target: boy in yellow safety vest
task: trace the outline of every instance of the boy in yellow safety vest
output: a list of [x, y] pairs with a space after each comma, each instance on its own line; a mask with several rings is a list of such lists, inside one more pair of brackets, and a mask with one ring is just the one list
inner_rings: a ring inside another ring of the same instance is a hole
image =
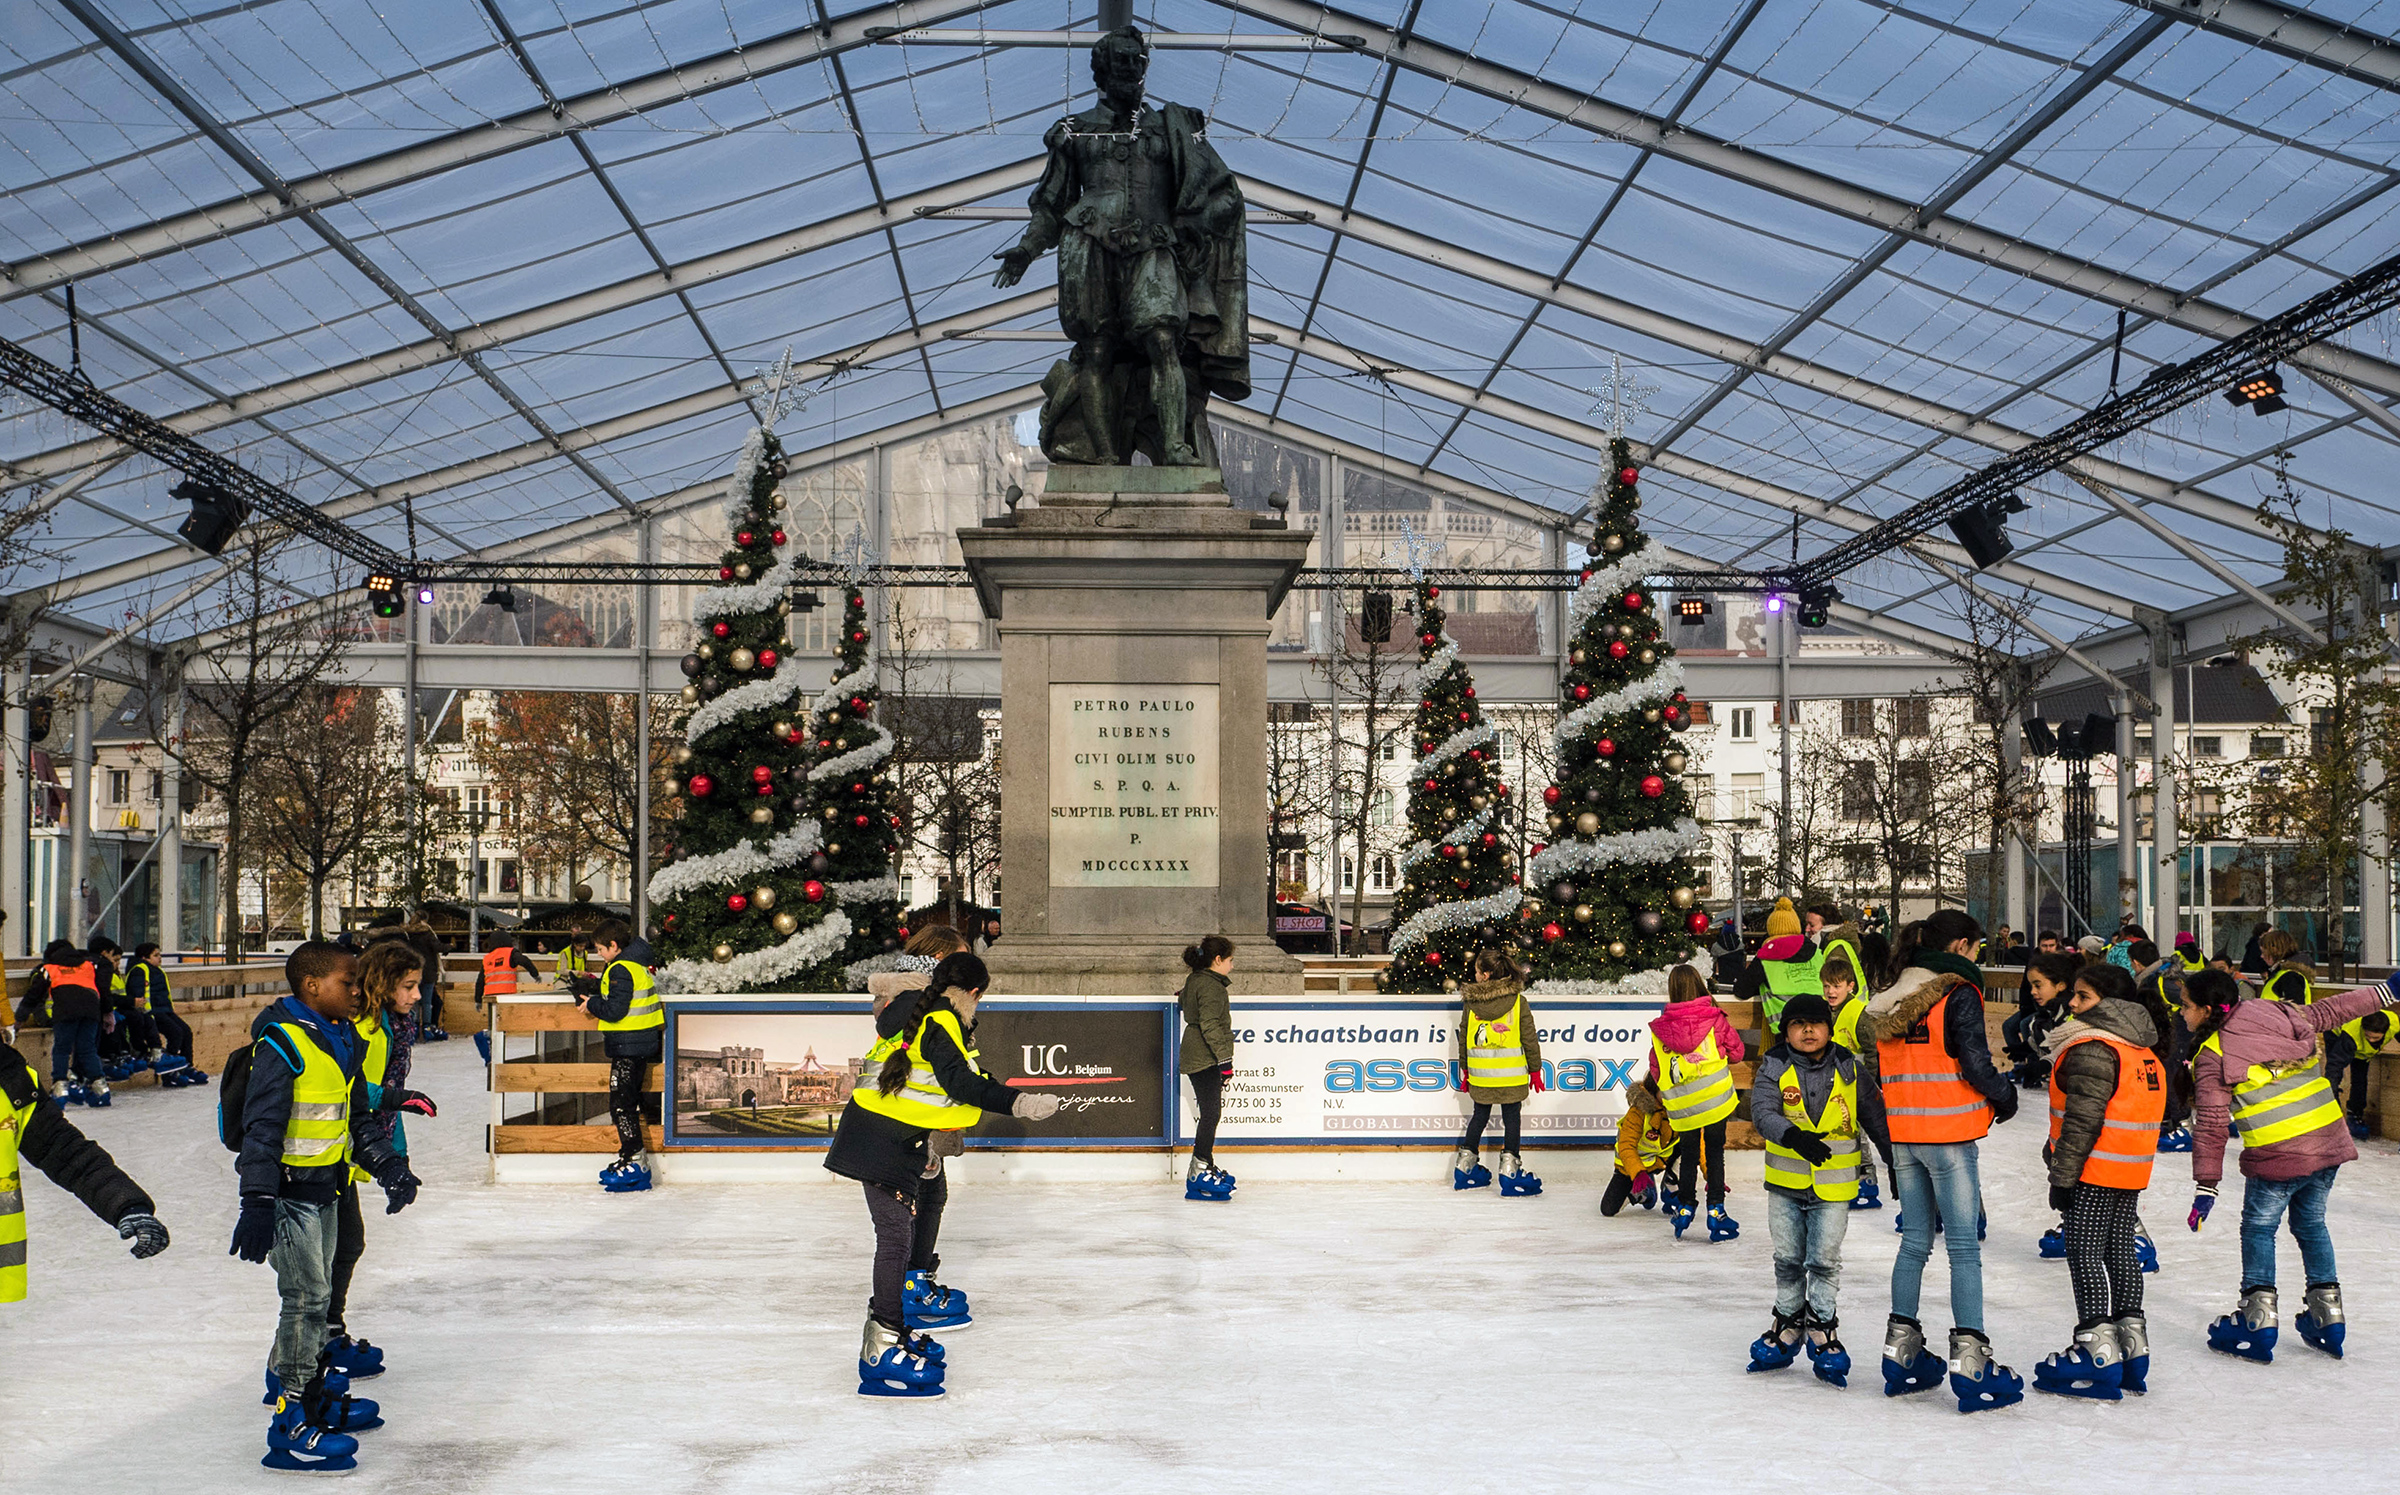
[[651, 1173], [641, 1159], [646, 1149], [644, 1123], [659, 1121], [661, 1104], [646, 1089], [647, 1072], [663, 1055], [664, 1006], [651, 969], [653, 951], [623, 920], [604, 921], [591, 936], [593, 958], [604, 968], [596, 992], [576, 1000], [596, 1020], [610, 1064], [609, 1111], [619, 1139], [619, 1157], [601, 1171], [600, 1182], [608, 1192], [638, 1192], [651, 1187]]
[[298, 947], [285, 962], [290, 994], [262, 1012], [252, 1027], [253, 1044], [240, 1114], [238, 1177], [242, 1203], [230, 1250], [245, 1261], [272, 1265], [282, 1302], [267, 1375], [269, 1405], [274, 1406], [263, 1467], [292, 1472], [342, 1472], [355, 1467], [356, 1440], [348, 1433], [382, 1425], [376, 1403], [348, 1396], [348, 1379], [327, 1367], [328, 1315], [338, 1237], [338, 1200], [354, 1160], [387, 1193], [386, 1213], [396, 1213], [414, 1200], [420, 1182], [380, 1136], [357, 1125], [367, 1112], [361, 1077], [365, 1047], [356, 1028], [358, 959], [329, 942], [309, 941]]

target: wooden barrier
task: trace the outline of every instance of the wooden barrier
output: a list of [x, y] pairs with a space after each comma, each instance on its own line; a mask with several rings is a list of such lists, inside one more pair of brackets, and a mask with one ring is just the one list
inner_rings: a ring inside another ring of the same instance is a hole
[[[175, 1013], [193, 1029], [193, 1064], [213, 1077], [221, 1071], [227, 1055], [247, 1043], [255, 1016], [287, 992], [282, 962], [222, 965], [167, 966]], [[46, 1084], [51, 1083], [52, 1032], [47, 1026], [20, 1028], [15, 1046]], [[146, 1070], [121, 1083], [123, 1087], [156, 1083]], [[12, 1015], [23, 984], [12, 971], [10, 998]]]
[[[614, 1154], [618, 1136], [611, 1125], [506, 1120], [500, 1097], [507, 1095], [560, 1096], [602, 1095], [607, 1092], [610, 1063], [541, 1058], [502, 1060], [504, 1040], [510, 1036], [534, 1038], [537, 1051], [548, 1047], [544, 1040], [550, 1036], [598, 1032], [598, 1022], [569, 1000], [543, 1000], [538, 993], [531, 999], [489, 1003], [489, 1022], [495, 1061], [490, 1067], [490, 1093], [495, 1097], [489, 1136], [491, 1153]], [[653, 1124], [645, 1126], [646, 1146], [653, 1151], [664, 1151], [662, 1128]], [[645, 1090], [661, 1092], [663, 1065], [653, 1065], [645, 1077]]]

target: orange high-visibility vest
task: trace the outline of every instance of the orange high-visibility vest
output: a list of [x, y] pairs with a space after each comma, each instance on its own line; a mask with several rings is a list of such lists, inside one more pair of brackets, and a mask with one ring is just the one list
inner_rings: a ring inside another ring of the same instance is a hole
[[2054, 1146], [2060, 1138], [2065, 1117], [2064, 1094], [2059, 1077], [2067, 1053], [2084, 1042], [2105, 1042], [2117, 1052], [2118, 1064], [2116, 1087], [2107, 1105], [2101, 1132], [2079, 1175], [2079, 1181], [2112, 1188], [2138, 1191], [2146, 1187], [2152, 1174], [2166, 1102], [2165, 1076], [2151, 1049], [2132, 1044], [2117, 1035], [2096, 1028], [2065, 1043], [2054, 1056], [2050, 1085], [2050, 1138]]
[[76, 965], [43, 964], [42, 969], [52, 989], [65, 986], [90, 988], [97, 997], [99, 990], [95, 964], [88, 959]]
[[512, 963], [515, 953], [511, 947], [503, 946], [483, 953], [482, 960], [485, 996], [512, 995], [517, 992], [515, 969]]
[[1890, 1138], [1895, 1143], [1945, 1144], [1978, 1140], [1988, 1133], [1993, 1115], [1985, 1096], [1964, 1080], [1957, 1058], [1948, 1051], [1943, 1007], [1964, 988], [1980, 1003], [1980, 992], [1969, 983], [1950, 992], [1937, 1007], [1900, 1036], [1879, 1042], [1879, 1067]]

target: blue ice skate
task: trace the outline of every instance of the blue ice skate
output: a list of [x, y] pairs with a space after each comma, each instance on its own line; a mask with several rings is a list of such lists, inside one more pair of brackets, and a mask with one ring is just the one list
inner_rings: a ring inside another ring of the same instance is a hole
[[1504, 1197], [1527, 1197], [1542, 1193], [1542, 1182], [1539, 1177], [1528, 1172], [1516, 1154], [1504, 1154], [1499, 1170], [1500, 1193]]
[[2158, 1255], [2154, 1241], [2145, 1234], [2137, 1233], [2134, 1240], [2135, 1250], [2140, 1270], [2145, 1273], [2157, 1272], [2160, 1268]]
[[2271, 1363], [2278, 1334], [2278, 1309], [2276, 1289], [2270, 1286], [2247, 1288], [2242, 1292], [2237, 1312], [2217, 1319], [2207, 1330], [2209, 1348], [2258, 1363]]
[[886, 1397], [927, 1397], [944, 1395], [945, 1364], [916, 1351], [917, 1342], [903, 1332], [869, 1317], [865, 1327], [859, 1359], [859, 1394]]
[[108, 1080], [101, 1078], [90, 1081], [85, 1091], [84, 1104], [90, 1108], [106, 1108], [112, 1105], [113, 1099]]
[[357, 1439], [312, 1425], [296, 1398], [277, 1398], [267, 1435], [268, 1451], [260, 1463], [269, 1470], [281, 1472], [342, 1474], [356, 1469]]
[[1740, 1231], [1739, 1224], [1727, 1212], [1721, 1203], [1710, 1206], [1707, 1217], [1708, 1234], [1711, 1244], [1738, 1238]]
[[1849, 1208], [1854, 1211], [1880, 1210], [1883, 1206], [1876, 1178], [1870, 1175], [1861, 1179], [1859, 1194], [1849, 1203]]
[[2102, 1320], [2087, 1326], [2078, 1326], [2069, 1349], [2044, 1358], [2035, 1368], [2035, 1389], [2057, 1395], [2107, 1401], [2121, 1401], [2123, 1360], [2115, 1321]]
[[2178, 1124], [2162, 1131], [2157, 1147], [2158, 1153], [2176, 1153], [2187, 1154], [2193, 1151], [2194, 1140], [2189, 1125]]
[[2123, 1355], [2120, 1377], [2122, 1391], [2137, 1394], [2146, 1394], [2150, 1354], [2145, 1317], [2140, 1311], [2121, 1315], [2115, 1320], [2120, 1350]]
[[1672, 1221], [1675, 1235], [1678, 1240], [1683, 1237], [1687, 1229], [1694, 1221], [1695, 1213], [1690, 1207], [1679, 1203], [1669, 1210], [1669, 1217]]
[[1213, 1164], [1194, 1158], [1187, 1169], [1185, 1197], [1189, 1200], [1214, 1201], [1228, 1201], [1231, 1197], [1236, 1186], [1232, 1177], [1215, 1168]]
[[474, 1035], [474, 1044], [483, 1062], [488, 1066], [491, 1061], [491, 1041], [489, 1031], [479, 1029]]
[[2038, 1251], [2041, 1258], [2048, 1260], [2063, 1260], [2067, 1255], [2063, 1223], [2045, 1232], [2038, 1242]]
[[2304, 1308], [2295, 1316], [2295, 1326], [2307, 1344], [2336, 1358], [2343, 1358], [2346, 1326], [2339, 1283], [2311, 1284], [2304, 1295]]
[[1787, 1368], [1795, 1361], [1804, 1338], [1806, 1312], [1788, 1315], [1778, 1310], [1773, 1313], [1769, 1329], [1751, 1344], [1748, 1371], [1753, 1373]]
[[965, 1327], [972, 1322], [967, 1296], [961, 1291], [939, 1284], [928, 1270], [910, 1270], [904, 1278], [902, 1302], [905, 1325], [909, 1330], [928, 1329], [952, 1330]]
[[280, 1377], [270, 1367], [265, 1373], [266, 1394], [262, 1403], [271, 1407], [284, 1400], [303, 1405], [308, 1419], [315, 1426], [337, 1433], [355, 1433], [383, 1426], [379, 1405], [374, 1400], [349, 1396], [349, 1377], [322, 1367], [298, 1393], [288, 1391]]
[[1962, 1414], [1999, 1409], [2023, 1401], [2023, 1378], [1994, 1358], [1987, 1338], [1979, 1330], [1952, 1328], [1949, 1341], [1950, 1385]]
[[600, 1170], [599, 1181], [606, 1192], [617, 1193], [648, 1191], [652, 1186], [652, 1175], [646, 1165], [636, 1160], [621, 1158]]
[[1851, 1359], [1838, 1337], [1838, 1319], [1829, 1319], [1819, 1323], [1812, 1319], [1807, 1347], [1813, 1371], [1818, 1379], [1838, 1388], [1846, 1388]]
[[1491, 1171], [1481, 1163], [1475, 1151], [1461, 1146], [1454, 1156], [1453, 1188], [1460, 1191], [1488, 1186], [1493, 1178]]
[[1887, 1397], [1897, 1397], [1941, 1386], [1947, 1369], [1945, 1362], [1928, 1350], [1920, 1321], [1913, 1318], [1894, 1314], [1887, 1321], [1887, 1336], [1881, 1365]]
[[328, 1372], [352, 1380], [369, 1379], [383, 1374], [386, 1370], [384, 1352], [365, 1340], [342, 1334], [328, 1341], [321, 1355], [321, 1360]]

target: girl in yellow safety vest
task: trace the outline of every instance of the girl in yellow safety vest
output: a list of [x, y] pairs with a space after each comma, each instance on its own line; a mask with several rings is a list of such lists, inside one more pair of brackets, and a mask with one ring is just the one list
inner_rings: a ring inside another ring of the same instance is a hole
[[2339, 1357], [2346, 1330], [2326, 1207], [2339, 1167], [2358, 1156], [2333, 1093], [2320, 1071], [2320, 1038], [2330, 1030], [2400, 1002], [2400, 979], [2302, 1004], [2243, 997], [2232, 975], [2204, 969], [2183, 984], [2181, 1018], [2193, 1036], [2190, 1062], [2177, 1081], [2191, 1097], [2194, 1113], [2193, 1173], [2196, 1192], [2187, 1224], [2198, 1233], [2215, 1203], [2229, 1134], [2240, 1138], [2244, 1191], [2241, 1228], [2242, 1270], [2240, 1306], [2210, 1328], [2211, 1347], [2261, 1362], [2270, 1360], [2278, 1331], [2275, 1231], [2287, 1216], [2307, 1273], [2305, 1305], [2295, 1322], [2307, 1343]]
[[890, 1003], [876, 1018], [878, 1041], [862, 1062], [862, 1074], [840, 1118], [823, 1166], [862, 1183], [876, 1238], [869, 1309], [859, 1356], [860, 1394], [885, 1396], [942, 1395], [946, 1359], [941, 1345], [906, 1328], [902, 1293], [914, 1244], [930, 1133], [974, 1125], [986, 1112], [1031, 1121], [1046, 1120], [1060, 1108], [1059, 1096], [1015, 1090], [975, 1067], [958, 1004], [978, 1001], [990, 977], [982, 960], [964, 951], [942, 959], [924, 988]]
[[[418, 1027], [413, 1015], [422, 998], [420, 954], [404, 939], [390, 938], [371, 944], [360, 961], [360, 1011], [352, 1023], [365, 1049], [358, 1077], [365, 1085], [364, 1107], [357, 1121], [362, 1134], [376, 1137], [403, 1161], [408, 1153], [403, 1113], [429, 1118], [436, 1114], [433, 1100], [408, 1088]], [[353, 1163], [337, 1200], [336, 1247], [330, 1279], [325, 1357], [330, 1368], [355, 1380], [381, 1375], [385, 1368], [382, 1349], [347, 1332], [346, 1309], [350, 1285], [365, 1246], [364, 1217], [357, 1189], [373, 1175]]]
[[1538, 1039], [1517, 968], [1507, 952], [1489, 947], [1478, 951], [1472, 963], [1472, 979], [1460, 989], [1464, 1006], [1458, 1036], [1458, 1052], [1464, 1084], [1472, 1107], [1454, 1162], [1454, 1189], [1488, 1186], [1494, 1175], [1479, 1162], [1479, 1146], [1495, 1105], [1501, 1112], [1504, 1149], [1498, 1170], [1503, 1196], [1539, 1195], [1542, 1181], [1525, 1170], [1520, 1157], [1521, 1108], [1530, 1092], [1544, 1088]]
[[1678, 1239], [1695, 1219], [1696, 1174], [1705, 1155], [1707, 1176], [1707, 1225], [1711, 1243], [1737, 1237], [1740, 1228], [1724, 1208], [1723, 1155], [1726, 1123], [1740, 1104], [1731, 1068], [1746, 1057], [1740, 1036], [1710, 996], [1696, 968], [1680, 964], [1669, 972], [1669, 1003], [1649, 1025], [1652, 1031], [1650, 1077], [1655, 1083], [1671, 1123], [1680, 1138], [1677, 1161], [1679, 1200], [1672, 1217]]

